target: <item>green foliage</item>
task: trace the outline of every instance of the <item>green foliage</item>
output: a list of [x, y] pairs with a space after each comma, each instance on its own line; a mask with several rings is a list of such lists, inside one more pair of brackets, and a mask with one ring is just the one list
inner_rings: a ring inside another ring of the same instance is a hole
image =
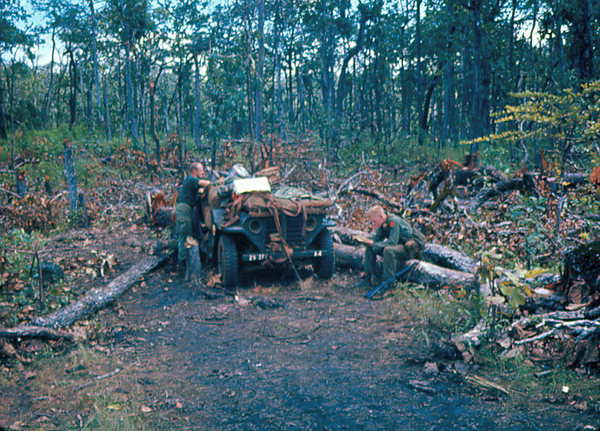
[[[535, 92], [526, 92], [511, 94], [515, 100], [521, 100], [520, 104], [508, 105], [502, 110], [495, 114], [497, 123], [502, 131], [463, 143], [469, 145], [474, 142], [487, 143], [493, 148], [506, 154], [510, 145], [516, 146], [526, 144], [528, 149], [539, 148], [548, 154], [548, 158], [555, 160], [553, 167], [559, 175], [564, 165], [564, 158], [568, 152], [577, 152], [584, 156], [580, 159], [590, 167], [598, 164], [598, 156], [594, 144], [600, 137], [600, 80], [582, 86], [581, 91], [577, 92], [567, 88], [558, 94]], [[532, 158], [539, 155], [531, 154]]]
[[525, 245], [528, 255], [533, 256], [539, 255], [548, 251], [551, 245], [548, 239], [551, 234], [546, 226], [540, 221], [544, 219], [542, 216], [547, 210], [548, 199], [545, 197], [535, 197], [533, 196], [521, 198], [519, 195], [519, 199], [522, 199], [522, 203], [513, 206], [510, 216], [516, 223], [516, 225], [524, 234]]

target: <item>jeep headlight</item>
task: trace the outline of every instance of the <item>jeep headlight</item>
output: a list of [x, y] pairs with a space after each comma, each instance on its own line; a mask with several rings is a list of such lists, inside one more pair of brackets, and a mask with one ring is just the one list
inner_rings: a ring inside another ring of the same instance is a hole
[[259, 234], [262, 230], [263, 225], [262, 221], [261, 221], [257, 219], [252, 219], [248, 224], [248, 230], [254, 234]]
[[310, 232], [317, 228], [318, 224], [318, 222], [316, 218], [311, 216], [312, 217], [308, 217], [306, 223], [306, 229], [309, 233]]

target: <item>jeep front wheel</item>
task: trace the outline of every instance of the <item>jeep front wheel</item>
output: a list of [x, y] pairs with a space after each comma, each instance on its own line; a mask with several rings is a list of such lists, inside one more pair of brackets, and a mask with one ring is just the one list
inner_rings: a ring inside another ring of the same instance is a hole
[[221, 281], [224, 287], [228, 289], [236, 287], [238, 283], [238, 253], [236, 243], [232, 236], [228, 235], [222, 235], [219, 240], [218, 247], [218, 267], [221, 278]]
[[321, 279], [329, 279], [333, 276], [335, 268], [334, 250], [332, 237], [330, 232], [327, 228], [319, 233], [319, 234], [315, 240], [315, 247], [323, 252], [321, 257], [316, 257], [313, 266], [315, 274]]

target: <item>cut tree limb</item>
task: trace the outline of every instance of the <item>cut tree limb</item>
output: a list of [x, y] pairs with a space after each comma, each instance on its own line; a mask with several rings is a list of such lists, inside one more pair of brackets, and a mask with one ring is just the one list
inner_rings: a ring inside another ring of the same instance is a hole
[[[455, 288], [462, 287], [467, 291], [478, 291], [479, 287], [479, 279], [473, 274], [446, 268], [424, 261], [420, 261], [416, 267], [411, 272], [408, 281], [421, 284], [433, 288], [438, 289], [446, 287], [451, 287]], [[407, 262], [407, 266], [417, 261], [412, 260]]]
[[526, 175], [521, 178], [509, 178], [508, 180], [495, 183], [492, 187], [481, 190], [472, 200], [469, 206], [469, 212], [470, 214], [475, 212], [486, 202], [491, 199], [513, 191], [528, 191], [533, 192], [535, 189], [535, 180], [533, 175]]
[[66, 339], [74, 342], [74, 335], [69, 332], [36, 326], [28, 324], [24, 324], [13, 328], [0, 328], [0, 337], [3, 338], [15, 339], [20, 338], [34, 338], [57, 339]]
[[422, 253], [424, 258], [424, 259], [437, 265], [449, 268], [458, 271], [466, 272], [474, 274], [478, 271], [478, 263], [465, 254], [443, 245], [432, 243], [427, 243]]
[[356, 187], [351, 191], [368, 196], [373, 197], [390, 206], [400, 211], [403, 210], [402, 204], [388, 198], [381, 193], [361, 187]]
[[334, 243], [335, 257], [336, 265], [341, 268], [351, 269], [357, 271], [364, 271], [364, 265], [365, 247], [359, 247], [343, 244]]
[[148, 256], [142, 259], [125, 273], [116, 278], [105, 287], [97, 289], [93, 289], [77, 301], [66, 306], [61, 309], [46, 316], [33, 319], [29, 324], [34, 326], [57, 328], [65, 328], [70, 326], [78, 320], [96, 312], [115, 300], [131, 287], [142, 279], [142, 277], [163, 263], [169, 257], [165, 255], [159, 255], [157, 256]]

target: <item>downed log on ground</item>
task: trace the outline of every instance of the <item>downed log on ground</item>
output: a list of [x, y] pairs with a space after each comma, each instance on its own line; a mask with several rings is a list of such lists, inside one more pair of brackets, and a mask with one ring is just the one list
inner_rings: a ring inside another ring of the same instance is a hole
[[[454, 270], [442, 267], [428, 262], [420, 261], [416, 267], [411, 271], [409, 276], [408, 281], [421, 284], [431, 288], [438, 289], [448, 287], [457, 288], [463, 287], [467, 292], [472, 291], [478, 291], [479, 287], [479, 281], [477, 277], [471, 273]], [[417, 261], [412, 260], [407, 262], [408, 265]]]
[[[424, 285], [436, 289], [447, 287], [464, 287], [466, 291], [478, 290], [479, 286], [478, 278], [474, 274], [445, 268], [428, 262], [420, 261], [418, 265], [411, 271], [408, 281]], [[336, 262], [339, 267], [351, 269], [357, 271], [364, 271], [364, 258], [365, 248], [339, 244], [334, 244]], [[409, 261], [408, 264], [417, 261]]]
[[364, 265], [365, 247], [359, 247], [343, 244], [334, 243], [335, 257], [336, 265], [341, 268], [350, 269], [360, 272], [360, 271], [364, 271]]
[[[475, 274], [478, 269], [478, 263], [463, 253], [443, 245], [432, 243], [427, 243], [423, 252], [424, 260], [440, 266], [459, 271]], [[369, 233], [359, 230], [338, 226], [329, 228], [335, 238], [342, 242], [342, 244], [355, 246], [360, 245], [354, 238], [355, 236], [370, 237]], [[353, 252], [345, 248], [341, 248], [345, 251], [341, 258], [353, 261], [357, 258], [352, 256]], [[349, 266], [344, 263], [340, 266]]]
[[74, 335], [70, 332], [41, 327], [28, 324], [24, 324], [13, 328], [0, 328], [0, 338], [7, 338], [11, 339], [22, 338], [34, 338], [57, 339], [66, 339], [74, 342]]
[[466, 255], [449, 247], [433, 243], [427, 243], [422, 253], [424, 258], [424, 259], [437, 265], [459, 271], [475, 274], [478, 269], [478, 263]]
[[[93, 289], [75, 302], [68, 305], [46, 316], [34, 318], [27, 325], [55, 328], [56, 329], [69, 327], [78, 320], [96, 312], [115, 300], [131, 287], [142, 279], [143, 276], [157, 267], [169, 258], [166, 254], [156, 256], [147, 256], [134, 265], [125, 273], [116, 278], [105, 287], [97, 289]], [[0, 336], [4, 333], [0, 330]]]

